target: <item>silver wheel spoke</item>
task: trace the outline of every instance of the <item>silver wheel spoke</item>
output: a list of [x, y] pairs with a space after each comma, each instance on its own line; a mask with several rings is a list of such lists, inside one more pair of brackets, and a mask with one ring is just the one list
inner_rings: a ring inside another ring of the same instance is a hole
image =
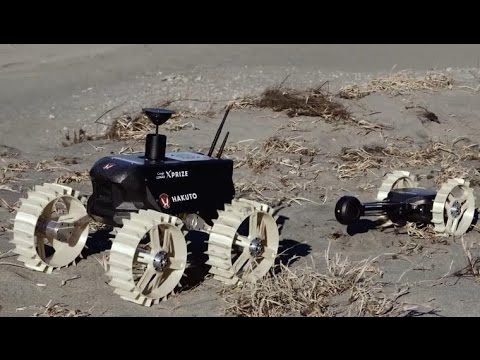
[[185, 263], [182, 259], [170, 258], [168, 268], [174, 270], [181, 270], [185, 268]]
[[162, 237], [162, 250], [168, 253], [170, 252], [170, 246], [171, 236], [170, 232], [167, 227], [166, 229], [163, 230]]
[[445, 204], [445, 209], [448, 211], [450, 211], [451, 207], [451, 203], [448, 201], [446, 201]]
[[449, 213], [448, 218], [446, 225], [445, 225], [448, 230], [450, 230], [452, 226], [453, 220], [453, 219]]
[[162, 248], [160, 242], [159, 226], [155, 226], [149, 231], [150, 239], [150, 246], [152, 250], [156, 253], [158, 253]]
[[245, 248], [238, 258], [236, 260], [233, 265], [233, 270], [235, 273], [237, 272], [249, 261], [250, 257], [249, 249], [247, 248]]
[[255, 211], [249, 218], [249, 238], [252, 239], [257, 237], [258, 235], [258, 213]]
[[250, 239], [244, 236], [238, 235], [238, 232], [236, 235], [236, 240], [235, 244], [239, 246], [245, 247], [249, 247], [251, 242]]
[[148, 284], [154, 275], [156, 275], [156, 272], [154, 268], [150, 265], [148, 265], [144, 273], [137, 283], [137, 288], [142, 292], [145, 290]]
[[262, 255], [263, 258], [270, 259], [274, 258], [276, 255], [275, 251], [274, 250], [267, 247], [266, 246]]
[[456, 218], [455, 218], [452, 223], [451, 227], [451, 231], [452, 233], [456, 231], [460, 222], [460, 216]]
[[163, 278], [163, 274], [161, 273], [157, 273], [153, 279], [150, 283], [150, 287], [151, 291], [153, 291], [158, 288], [161, 284]]

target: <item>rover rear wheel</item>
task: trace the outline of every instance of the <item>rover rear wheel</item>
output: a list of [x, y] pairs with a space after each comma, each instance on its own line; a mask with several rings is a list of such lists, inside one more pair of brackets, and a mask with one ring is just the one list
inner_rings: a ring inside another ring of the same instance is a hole
[[267, 205], [244, 199], [239, 199], [225, 205], [225, 211], [219, 211], [219, 215], [210, 231], [207, 254], [209, 258], [207, 264], [211, 266], [210, 271], [218, 281], [231, 285], [235, 284], [240, 280], [250, 282], [254, 282], [267, 274], [274, 264], [279, 244], [279, 234], [277, 224], [272, 216], [273, 210]]
[[179, 218], [151, 210], [141, 210], [137, 213], [132, 213], [129, 219], [124, 220], [123, 227], [118, 230], [114, 239], [110, 253], [108, 274], [111, 278], [110, 285], [115, 288], [114, 292], [119, 295], [125, 300], [146, 306], [150, 306], [157, 303], [171, 294], [180, 282], [187, 264], [187, 247], [185, 238], [182, 231], [184, 224]]
[[17, 212], [14, 222], [14, 231], [12, 243], [16, 246], [12, 251], [19, 255], [18, 260], [24, 263], [27, 268], [42, 272], [51, 273], [53, 269], [69, 265], [79, 256], [87, 240], [89, 229], [89, 219], [86, 209], [82, 203], [80, 194], [69, 187], [58, 184], [46, 183], [42, 185], [37, 185], [33, 191], [29, 191], [27, 197], [21, 200], [21, 205]]
[[473, 192], [469, 186], [469, 182], [462, 179], [451, 179], [443, 183], [435, 198], [432, 209], [432, 221], [436, 232], [450, 235], [459, 236], [463, 235], [469, 228], [473, 220], [475, 209], [475, 200]]
[[386, 174], [382, 183], [379, 189], [376, 199], [377, 201], [381, 201], [385, 200], [388, 196], [389, 192], [394, 189], [407, 188], [414, 188], [418, 186], [418, 182], [415, 181], [413, 176], [411, 176], [409, 172], [405, 171], [393, 171], [393, 172]]

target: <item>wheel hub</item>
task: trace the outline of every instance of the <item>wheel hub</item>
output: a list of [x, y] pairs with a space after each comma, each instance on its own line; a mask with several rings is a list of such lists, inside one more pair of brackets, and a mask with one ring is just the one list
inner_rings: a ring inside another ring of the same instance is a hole
[[263, 254], [264, 250], [264, 246], [262, 243], [261, 239], [257, 238], [255, 238], [255, 239], [251, 241], [249, 248], [250, 254], [255, 257], [257, 257]]
[[153, 266], [155, 270], [160, 272], [164, 270], [167, 266], [168, 262], [168, 256], [166, 252], [164, 251], [159, 251], [155, 256], [153, 260]]
[[454, 201], [450, 209], [450, 213], [453, 218], [457, 218], [461, 213], [461, 205], [458, 200]]

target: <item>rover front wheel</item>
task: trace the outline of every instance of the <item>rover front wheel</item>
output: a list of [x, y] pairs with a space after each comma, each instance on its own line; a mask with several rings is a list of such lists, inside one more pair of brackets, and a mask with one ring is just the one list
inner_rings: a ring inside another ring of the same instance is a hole
[[146, 306], [150, 306], [157, 303], [172, 293], [180, 282], [187, 264], [187, 245], [182, 231], [183, 223], [179, 218], [151, 210], [141, 210], [137, 213], [132, 213], [129, 219], [124, 220], [123, 227], [119, 229], [113, 241], [109, 259], [109, 269], [108, 274], [111, 278], [110, 285], [115, 288], [114, 292], [119, 295], [125, 300]]
[[463, 179], [451, 179], [443, 183], [435, 198], [432, 209], [432, 221], [436, 232], [450, 235], [459, 236], [463, 235], [469, 228], [473, 220], [475, 209], [475, 200], [473, 190], [469, 187], [469, 183]]
[[13, 252], [19, 255], [18, 260], [24, 263], [27, 268], [42, 272], [51, 273], [53, 269], [66, 266], [73, 262], [80, 254], [86, 242], [89, 231], [89, 217], [78, 192], [69, 187], [58, 184], [44, 183], [46, 184], [35, 186], [34, 190], [28, 192], [27, 198], [21, 200], [21, 205], [17, 212], [14, 222], [13, 240], [11, 241], [15, 246]]
[[254, 282], [267, 274], [274, 264], [279, 244], [279, 234], [277, 225], [272, 215], [273, 210], [267, 205], [244, 199], [239, 199], [225, 205], [225, 211], [219, 211], [219, 215], [210, 231], [207, 254], [209, 258], [207, 264], [211, 266], [210, 271], [216, 279], [224, 283], [232, 285], [240, 281]]

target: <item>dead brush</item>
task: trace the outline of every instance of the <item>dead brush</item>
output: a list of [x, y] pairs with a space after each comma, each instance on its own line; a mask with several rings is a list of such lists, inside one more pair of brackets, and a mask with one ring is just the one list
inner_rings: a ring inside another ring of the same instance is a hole
[[471, 180], [471, 186], [480, 184], [480, 174], [478, 170], [474, 168], [466, 168], [465, 165], [455, 164], [442, 164], [440, 168], [436, 172], [436, 176], [434, 176], [434, 180], [437, 185], [439, 185], [445, 182], [449, 179], [456, 178], [463, 178]]
[[282, 111], [286, 111], [287, 116], [291, 117], [302, 116], [308, 116], [321, 117], [330, 122], [348, 122], [351, 118], [349, 111], [341, 104], [335, 101], [333, 95], [322, 89], [322, 86], [312, 89], [302, 91], [276, 86], [278, 87], [267, 88], [259, 97], [253, 98], [247, 98], [237, 103], [237, 107], [253, 106], [259, 108], [268, 108], [277, 112]]
[[266, 191], [274, 191], [280, 189], [275, 184], [271, 183], [270, 184], [260, 183], [256, 180], [252, 181], [245, 182], [241, 181], [235, 181], [235, 191], [240, 197], [244, 197], [248, 196], [252, 198], [252, 200], [257, 200], [264, 201], [268, 200], [265, 194]]
[[15, 212], [20, 206], [20, 201], [15, 202], [14, 204], [10, 204], [5, 200], [2, 198], [0, 198], [0, 207], [2, 207], [6, 209], [11, 213]]
[[480, 262], [480, 257], [472, 255], [472, 249], [474, 249], [474, 244], [477, 244], [472, 241], [465, 240], [462, 235], [461, 242], [463, 251], [466, 262], [466, 266], [463, 268], [453, 273], [453, 275], [458, 277], [465, 276], [471, 276], [478, 280], [480, 275], [480, 270], [479, 266]]
[[416, 76], [406, 71], [399, 72], [374, 79], [365, 84], [359, 85], [348, 85], [341, 88], [337, 95], [342, 98], [349, 99], [360, 99], [372, 93], [385, 93], [393, 95], [399, 95], [416, 91], [436, 91], [444, 89], [453, 89], [453, 79], [445, 74], [437, 72], [428, 72], [422, 76]]
[[420, 226], [415, 223], [411, 222], [406, 222], [408, 223], [404, 227], [408, 235], [414, 238], [425, 240], [430, 243], [435, 243], [444, 242], [445, 239], [437, 233], [436, 233], [432, 224], [428, 224], [424, 226]]
[[295, 137], [281, 138], [278, 136], [272, 136], [266, 140], [263, 144], [263, 148], [267, 154], [270, 154], [277, 151], [283, 153], [298, 154], [308, 156], [316, 156], [319, 152], [317, 148], [312, 148], [302, 144], [306, 142], [304, 139], [300, 139], [300, 137]]
[[66, 141], [62, 141], [62, 145], [65, 147], [75, 144], [83, 143], [83, 142], [95, 140], [96, 140], [102, 137], [101, 136], [87, 135], [86, 131], [82, 128], [73, 131], [73, 136], [71, 135], [70, 130], [67, 130], [64, 135]]
[[368, 259], [355, 263], [350, 262], [347, 258], [337, 254], [330, 259], [328, 247], [325, 253], [327, 265], [327, 274], [322, 274], [309, 267], [292, 269], [282, 263], [267, 276], [253, 284], [245, 283], [236, 288], [226, 288], [221, 291], [222, 297], [226, 303], [225, 314], [233, 316], [258, 317], [268, 316], [273, 317], [293, 316], [320, 317], [341, 315], [352, 316], [397, 316], [405, 313], [401, 305], [397, 300], [400, 296], [406, 293], [406, 288], [396, 294], [389, 296], [383, 293], [383, 285], [379, 279], [383, 273], [372, 264], [375, 259]]
[[[305, 145], [305, 140], [298, 137], [290, 137], [282, 138], [278, 136], [272, 136], [264, 141], [260, 146], [251, 143], [244, 145], [237, 144], [226, 148], [225, 154], [230, 158], [235, 159], [235, 168], [239, 168], [243, 166], [247, 166], [256, 173], [260, 173], [269, 168], [274, 164], [278, 164], [290, 167], [296, 167], [294, 163], [298, 162], [298, 166], [313, 162], [313, 157], [320, 152], [317, 148], [310, 147]], [[298, 155], [296, 159], [287, 158], [286, 155]], [[237, 153], [243, 153], [243, 157]]]
[[66, 304], [60, 303], [56, 303], [52, 304], [52, 301], [48, 301], [50, 302], [44, 307], [44, 311], [40, 313], [34, 313], [32, 317], [87, 317], [91, 315], [91, 313], [82, 311], [77, 309], [73, 310], [68, 308]]
[[272, 166], [274, 162], [269, 155], [262, 151], [257, 148], [253, 148], [251, 152], [247, 152], [244, 157], [239, 159], [234, 166], [234, 168], [238, 168], [244, 166], [246, 166], [252, 170], [256, 174], [261, 173]]
[[[143, 140], [147, 134], [155, 130], [154, 126], [142, 112], [131, 115], [125, 114], [115, 119], [109, 127], [103, 137], [108, 139], [117, 140]], [[172, 115], [172, 116], [162, 128], [171, 131], [180, 131], [189, 128], [194, 129], [198, 129], [193, 122], [181, 122], [181, 120], [191, 115], [189, 112], [184, 111], [182, 112], [178, 112]]]
[[90, 180], [89, 170], [84, 170], [86, 171], [71, 171], [71, 173], [62, 175], [59, 177], [55, 179], [55, 183], [61, 184], [78, 183], [84, 182]]
[[458, 165], [462, 162], [467, 160], [480, 159], [480, 153], [469, 146], [458, 148], [450, 147], [446, 144], [439, 142], [431, 142], [423, 146], [417, 147], [410, 146], [408, 147], [400, 147], [394, 144], [390, 144], [385, 147], [379, 146], [371, 147], [365, 146], [361, 148], [344, 148], [338, 156], [344, 163], [336, 166], [337, 176], [341, 179], [349, 179], [364, 176], [367, 170], [382, 168], [398, 169], [405, 168], [422, 168], [428, 166], [439, 166], [444, 172], [440, 171], [437, 177], [439, 177], [438, 184], [447, 176], [452, 175], [446, 172], [454, 169], [458, 169]]

